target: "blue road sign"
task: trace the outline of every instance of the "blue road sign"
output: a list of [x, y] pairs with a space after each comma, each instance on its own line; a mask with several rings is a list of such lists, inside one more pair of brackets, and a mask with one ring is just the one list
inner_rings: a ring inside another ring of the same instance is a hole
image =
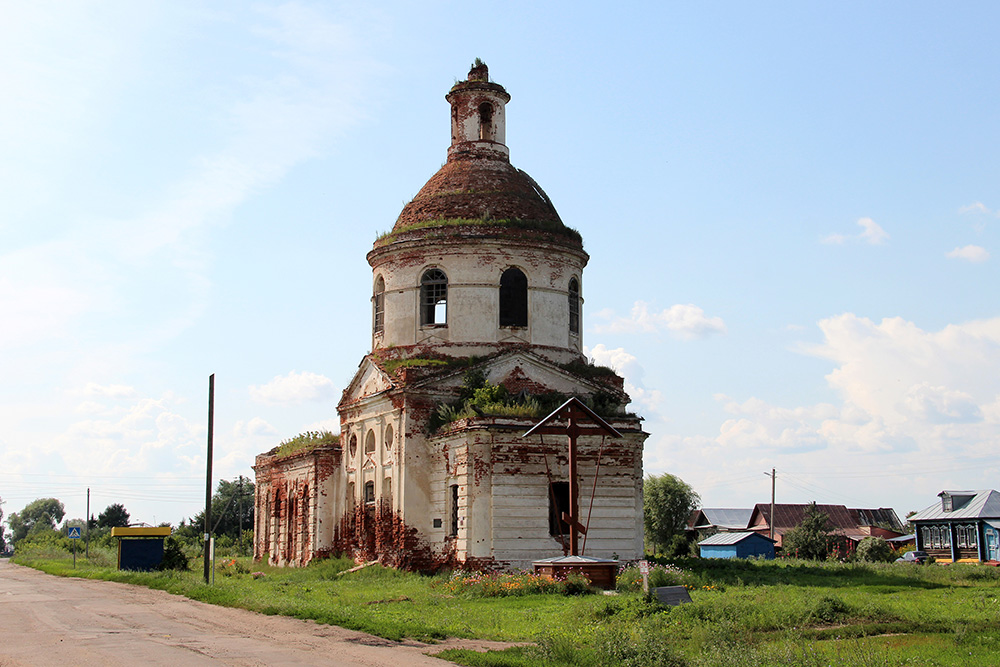
[[72, 539], [81, 539], [81, 529], [78, 527], [70, 527], [69, 530], [68, 537]]

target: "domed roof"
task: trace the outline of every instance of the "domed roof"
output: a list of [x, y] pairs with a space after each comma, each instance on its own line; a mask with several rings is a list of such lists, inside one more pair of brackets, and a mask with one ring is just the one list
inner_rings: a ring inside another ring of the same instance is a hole
[[426, 183], [413, 200], [404, 207], [395, 224], [394, 231], [399, 231], [419, 223], [441, 220], [467, 220], [498, 221], [513, 220], [563, 224], [557, 212], [546, 194], [528, 174], [515, 168], [507, 161], [469, 156], [465, 158], [451, 159]]
[[393, 228], [394, 233], [425, 227], [434, 227], [436, 222], [453, 226], [458, 224], [503, 226], [507, 224], [521, 228], [534, 228], [578, 238], [578, 234], [564, 225], [547, 195], [529, 175], [511, 165], [505, 139], [505, 107], [510, 97], [502, 86], [489, 81], [486, 65], [477, 60], [466, 80], [455, 84], [446, 96], [451, 106], [452, 136], [447, 162], [403, 209]]

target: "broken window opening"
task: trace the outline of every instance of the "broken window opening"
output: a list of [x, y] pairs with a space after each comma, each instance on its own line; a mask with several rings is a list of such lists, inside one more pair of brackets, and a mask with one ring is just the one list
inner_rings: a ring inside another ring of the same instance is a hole
[[389, 477], [385, 477], [383, 480], [382, 497], [383, 502], [388, 503], [391, 508], [392, 498], [392, 479]]
[[549, 535], [556, 537], [564, 535], [568, 535], [570, 531], [569, 526], [562, 518], [563, 513], [568, 513], [570, 509], [569, 486], [569, 482], [552, 482], [549, 495]]
[[355, 460], [358, 446], [357, 435], [352, 433], [350, 440], [349, 447], [349, 458], [346, 464], [349, 468], [355, 465]]
[[437, 268], [427, 270], [421, 279], [420, 304], [420, 322], [421, 326], [445, 325], [447, 321], [447, 300], [448, 280], [444, 272]]
[[493, 123], [493, 108], [491, 104], [484, 102], [478, 106], [480, 129], [479, 136], [480, 140], [491, 141], [494, 139]]
[[393, 444], [394, 435], [394, 431], [391, 425], [388, 425], [385, 430], [384, 439], [384, 443], [385, 449], [387, 453], [391, 453], [392, 448]]
[[449, 531], [448, 535], [453, 537], [457, 536], [458, 532], [459, 512], [458, 513], [459, 487], [456, 483], [450, 486], [450, 516]]
[[366, 437], [365, 449], [365, 453], [366, 457], [374, 455], [376, 447], [376, 441], [375, 434], [373, 430], [369, 430], [369, 431]]
[[373, 331], [374, 335], [381, 335], [384, 331], [384, 299], [385, 283], [383, 278], [379, 276], [376, 282], [373, 297]]
[[365, 482], [364, 489], [364, 502], [366, 506], [374, 505], [375, 501], [375, 485], [374, 481], [369, 481]]
[[501, 327], [526, 327], [528, 323], [528, 285], [526, 275], [520, 270], [513, 267], [503, 272], [500, 281], [500, 295], [499, 318]]
[[580, 329], [580, 296], [579, 283], [576, 278], [571, 278], [569, 285], [568, 295], [569, 317], [569, 329], [571, 334], [579, 335]]

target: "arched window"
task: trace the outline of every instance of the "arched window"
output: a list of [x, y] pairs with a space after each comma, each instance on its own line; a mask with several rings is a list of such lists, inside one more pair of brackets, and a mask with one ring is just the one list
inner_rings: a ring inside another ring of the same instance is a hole
[[366, 456], [370, 456], [374, 455], [376, 447], [376, 439], [375, 434], [373, 430], [369, 430], [369, 431], [366, 437], [365, 448], [364, 452]]
[[357, 436], [356, 434], [352, 434], [350, 438], [349, 451], [349, 455], [348, 466], [353, 465], [356, 457], [358, 445]]
[[485, 102], [479, 105], [478, 109], [480, 124], [479, 131], [479, 136], [480, 140], [490, 141], [494, 139], [493, 124], [493, 108], [491, 104]]
[[383, 479], [382, 494], [382, 501], [387, 504], [391, 505], [392, 501], [392, 482], [391, 478], [387, 476]]
[[375, 482], [370, 480], [364, 483], [364, 501], [365, 505], [373, 505], [375, 501]]
[[576, 278], [572, 278], [569, 283], [568, 296], [569, 318], [569, 329], [571, 334], [579, 334], [580, 330], [580, 296], [579, 283]]
[[445, 325], [447, 320], [447, 300], [448, 280], [444, 272], [439, 269], [434, 268], [426, 270], [421, 278], [420, 301], [420, 322], [421, 326], [430, 325]]
[[500, 326], [521, 327], [526, 327], [528, 323], [528, 301], [527, 278], [521, 270], [512, 267], [503, 272], [500, 281], [500, 295], [499, 318]]
[[391, 452], [394, 442], [393, 443], [394, 435], [394, 431], [391, 425], [388, 425], [385, 430], [384, 439], [384, 445], [387, 452]]
[[379, 276], [375, 283], [373, 298], [373, 333], [376, 335], [382, 334], [384, 330], [384, 299], [385, 283], [383, 277]]

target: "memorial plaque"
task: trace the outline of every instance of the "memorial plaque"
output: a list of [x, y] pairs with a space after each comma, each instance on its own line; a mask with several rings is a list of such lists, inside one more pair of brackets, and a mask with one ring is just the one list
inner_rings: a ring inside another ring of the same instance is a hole
[[677, 606], [683, 603], [690, 603], [692, 600], [687, 589], [683, 586], [669, 586], [665, 587], [659, 587], [655, 588], [655, 594], [659, 603], [666, 606]]

